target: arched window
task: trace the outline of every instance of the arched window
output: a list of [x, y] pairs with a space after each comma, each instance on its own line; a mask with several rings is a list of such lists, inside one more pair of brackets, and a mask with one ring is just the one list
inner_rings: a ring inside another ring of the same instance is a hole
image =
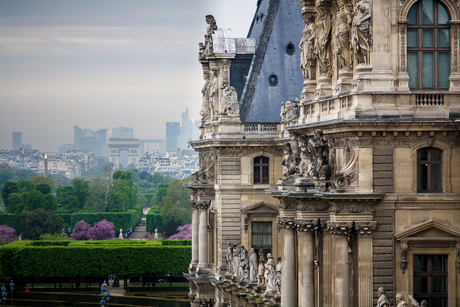
[[417, 151], [417, 189], [419, 193], [425, 193], [442, 192], [442, 151], [438, 149], [434, 148], [424, 148]]
[[269, 157], [260, 156], [259, 157], [255, 157], [253, 161], [254, 167], [254, 184], [269, 184]]
[[422, 0], [415, 3], [410, 9], [407, 17], [408, 21], [407, 30], [407, 68], [409, 76], [409, 87], [414, 90], [419, 89], [449, 89], [450, 57], [450, 32], [449, 15], [447, 10], [443, 4], [435, 0]]

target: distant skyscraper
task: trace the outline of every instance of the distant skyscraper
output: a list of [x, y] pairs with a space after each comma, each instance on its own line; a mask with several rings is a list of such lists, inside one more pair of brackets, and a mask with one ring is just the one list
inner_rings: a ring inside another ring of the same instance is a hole
[[133, 128], [125, 127], [117, 127], [112, 129], [112, 138], [133, 138]]
[[107, 142], [107, 136], [106, 138], [107, 130], [105, 129], [101, 129], [96, 132], [90, 129], [84, 129], [84, 130], [79, 127], [75, 125], [74, 128], [74, 149], [79, 150], [91, 150], [97, 155], [108, 155]]
[[78, 126], [74, 125], [74, 148], [78, 150], [80, 149], [80, 139], [84, 137], [85, 136], [84, 133], [83, 129], [79, 128]]
[[180, 131], [181, 130], [179, 122], [167, 122], [166, 125], [166, 150], [167, 152], [171, 152], [176, 151], [178, 146], [177, 142]]
[[22, 143], [22, 133], [20, 132], [13, 132], [13, 150], [20, 150]]
[[177, 146], [182, 149], [188, 148], [187, 147], [188, 140], [189, 141], [194, 140], [198, 138], [199, 132], [199, 130], [195, 123], [189, 118], [189, 116], [188, 107], [185, 112], [182, 113], [182, 117], [181, 124], [180, 133], [177, 140]]

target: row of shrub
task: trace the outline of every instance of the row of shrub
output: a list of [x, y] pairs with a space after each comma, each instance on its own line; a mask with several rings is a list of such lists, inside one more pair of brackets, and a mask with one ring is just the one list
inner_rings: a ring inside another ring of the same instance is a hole
[[0, 266], [1, 274], [6, 276], [38, 274], [45, 275], [77, 275], [112, 274], [116, 275], [149, 273], [162, 274], [169, 272], [173, 274], [180, 274], [186, 272], [191, 261], [191, 246], [161, 246], [155, 241], [142, 241], [138, 243], [126, 243], [126, 241], [105, 241], [100, 244], [94, 244], [98, 241], [81, 241], [77, 242], [65, 241], [46, 241], [40, 246], [37, 241], [16, 241], [0, 248]]
[[146, 231], [151, 233], [155, 233], [155, 229], [159, 229], [161, 227], [162, 223], [162, 219], [160, 215], [160, 208], [158, 207], [152, 207], [146, 216]]
[[[115, 231], [117, 234], [121, 227], [125, 233], [130, 227], [134, 228], [142, 218], [143, 212], [142, 205], [137, 205], [132, 209], [131, 209], [126, 212], [89, 212], [63, 213], [58, 211], [59, 216], [63, 218], [65, 224], [69, 225], [73, 229], [76, 223], [82, 220], [89, 224], [93, 225], [99, 221], [106, 220], [113, 223], [115, 227]], [[21, 224], [21, 214], [2, 213], [0, 216], [0, 225], [6, 225], [15, 229], [18, 234], [23, 232]]]

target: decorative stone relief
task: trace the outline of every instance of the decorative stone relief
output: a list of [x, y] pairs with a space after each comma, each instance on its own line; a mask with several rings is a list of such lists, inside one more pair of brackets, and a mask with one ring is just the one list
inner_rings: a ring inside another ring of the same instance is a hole
[[338, 235], [349, 235], [351, 231], [353, 228], [353, 222], [341, 222], [327, 221], [327, 225], [326, 230], [333, 234]]
[[339, 214], [337, 213], [342, 213], [363, 214], [372, 214], [374, 213], [374, 209], [370, 206], [370, 204], [366, 206], [364, 205], [352, 204], [346, 204], [348, 205], [335, 203], [329, 208], [329, 212], [332, 213]]
[[297, 209], [298, 211], [307, 212], [323, 212], [328, 210], [330, 206], [328, 203], [324, 202], [313, 203], [307, 202], [309, 203], [304, 203], [299, 201], [297, 205]]
[[280, 228], [288, 229], [290, 228], [294, 229], [296, 226], [294, 217], [282, 217], [278, 216], [277, 219], [277, 227]]
[[358, 154], [357, 149], [351, 149], [350, 142], [346, 142], [350, 149], [351, 156], [346, 166], [341, 170], [331, 177], [331, 183], [335, 188], [340, 190], [345, 189], [353, 182], [356, 181], [357, 173], [358, 158]]
[[368, 221], [364, 222], [355, 222], [355, 230], [361, 235], [372, 235], [372, 234], [375, 230], [377, 226], [377, 222], [375, 221]]
[[313, 14], [303, 12], [303, 18], [306, 24], [303, 31], [303, 36], [301, 40], [299, 45], [300, 51], [300, 64], [304, 76], [304, 80], [316, 80], [316, 59], [314, 51], [315, 39], [316, 39], [315, 26], [315, 18]]
[[315, 179], [326, 180], [331, 177], [331, 168], [328, 161], [329, 155], [329, 145], [327, 141], [323, 137], [323, 133], [321, 129], [316, 129], [314, 132], [314, 137], [308, 140], [307, 147], [311, 155], [313, 161], [310, 164], [309, 176]]
[[368, 0], [362, 0], [355, 4], [353, 21], [352, 26], [352, 45], [356, 53], [357, 60], [357, 64], [370, 64], [370, 45], [372, 45], [372, 40], [371, 5]]
[[237, 93], [235, 88], [229, 85], [231, 84], [225, 82], [222, 88], [222, 96], [220, 106], [220, 114], [225, 115], [232, 116], [234, 117], [239, 116], [239, 104], [237, 98]]
[[328, 8], [320, 4], [315, 7], [315, 11], [317, 12], [317, 18], [315, 26], [316, 29], [315, 32], [314, 51], [318, 60], [320, 68], [320, 75], [324, 75], [328, 77], [332, 77], [331, 56], [331, 18], [330, 13]]
[[297, 218], [294, 220], [297, 230], [302, 232], [315, 231], [319, 229], [319, 220], [317, 219], [303, 219]]
[[292, 99], [290, 100], [285, 102], [281, 102], [281, 112], [280, 114], [282, 119], [281, 122], [286, 124], [294, 122], [296, 122], [300, 115], [300, 108], [299, 103], [300, 103], [299, 99]]
[[400, 243], [401, 253], [400, 268], [403, 274], [404, 274], [406, 269], [407, 269], [407, 264], [408, 260], [407, 256], [408, 248], [408, 243], [406, 242], [402, 242]]
[[336, 29], [334, 34], [334, 38], [335, 46], [337, 53], [337, 64], [339, 69], [350, 70], [352, 69], [352, 60], [353, 56], [351, 46], [351, 27], [353, 19], [352, 10], [350, 5], [347, 0], [338, 0], [338, 10], [336, 16]]
[[212, 70], [210, 78], [209, 91], [209, 103], [210, 115], [209, 115], [213, 120], [217, 119], [218, 115], [219, 108], [218, 93], [218, 87], [219, 89], [218, 83], [218, 79], [217, 72]]
[[200, 184], [213, 183], [214, 179], [215, 167], [215, 157], [214, 153], [210, 152], [200, 152], [199, 161], [199, 167], [197, 171], [191, 175], [192, 184]]

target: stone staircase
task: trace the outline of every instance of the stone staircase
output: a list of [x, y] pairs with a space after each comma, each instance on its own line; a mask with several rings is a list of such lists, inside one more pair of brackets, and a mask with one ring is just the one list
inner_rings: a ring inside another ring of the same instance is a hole
[[129, 237], [129, 240], [144, 240], [148, 239], [149, 234], [146, 230], [146, 218], [142, 218], [141, 222], [139, 222], [137, 226], [133, 229], [133, 231]]

